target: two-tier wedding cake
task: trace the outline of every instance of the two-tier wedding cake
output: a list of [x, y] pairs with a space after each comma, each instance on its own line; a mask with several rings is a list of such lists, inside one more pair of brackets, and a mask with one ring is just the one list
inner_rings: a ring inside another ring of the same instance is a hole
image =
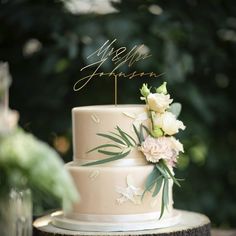
[[53, 223], [57, 226], [74, 230], [103, 231], [118, 231], [135, 230], [168, 227], [178, 223], [179, 213], [173, 209], [172, 184], [180, 184], [174, 176], [173, 168], [176, 165], [179, 153], [183, 151], [183, 146], [174, 136], [179, 130], [185, 128], [182, 122], [177, 119], [180, 111], [180, 104], [174, 103], [167, 91], [165, 82], [153, 92], [145, 83], [140, 90], [142, 95], [141, 100], [145, 101], [145, 105], [109, 105], [77, 107], [72, 110], [73, 132], [73, 162], [67, 164], [66, 166], [72, 176], [80, 194], [80, 201], [69, 210], [65, 209], [63, 215], [55, 217]]

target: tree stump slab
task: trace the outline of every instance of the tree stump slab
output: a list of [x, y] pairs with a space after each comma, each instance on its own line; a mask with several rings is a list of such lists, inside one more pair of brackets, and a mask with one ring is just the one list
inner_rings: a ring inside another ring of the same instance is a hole
[[75, 231], [58, 228], [52, 225], [51, 222], [52, 219], [50, 215], [45, 216], [37, 219], [33, 224], [34, 228], [34, 236], [96, 236], [141, 236], [139, 235], [146, 236], [211, 236], [210, 229], [210, 220], [204, 215], [198, 213], [186, 211], [178, 210], [181, 214], [179, 222], [177, 225], [171, 227], [159, 229], [133, 231], [115, 232], [101, 232]]

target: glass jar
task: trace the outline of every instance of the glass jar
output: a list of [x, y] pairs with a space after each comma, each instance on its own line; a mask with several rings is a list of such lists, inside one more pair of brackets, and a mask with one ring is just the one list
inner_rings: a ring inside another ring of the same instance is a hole
[[32, 236], [32, 202], [31, 191], [28, 189], [15, 189], [17, 188], [11, 189], [11, 190], [7, 197], [0, 199], [0, 235], [3, 236]]

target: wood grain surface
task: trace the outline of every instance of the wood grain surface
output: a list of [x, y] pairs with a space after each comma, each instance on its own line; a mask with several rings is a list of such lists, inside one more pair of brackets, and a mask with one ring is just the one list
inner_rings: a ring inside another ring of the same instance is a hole
[[148, 236], [211, 236], [210, 225], [210, 220], [204, 215], [198, 213], [185, 211], [181, 211], [181, 217], [180, 222], [176, 225], [171, 227], [160, 229], [149, 230], [137, 231], [115, 232], [92, 232], [74, 231], [62, 229], [56, 227], [51, 224], [51, 219], [50, 215], [45, 216], [38, 219], [34, 222], [34, 236], [96, 236], [94, 235], [101, 236], [141, 236], [139, 235]]

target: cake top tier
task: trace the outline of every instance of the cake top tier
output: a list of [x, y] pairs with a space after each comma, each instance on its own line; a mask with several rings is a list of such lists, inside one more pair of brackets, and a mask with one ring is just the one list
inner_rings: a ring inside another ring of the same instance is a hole
[[[140, 90], [142, 96], [141, 100], [145, 101], [146, 105], [107, 105], [80, 107], [74, 108], [72, 112], [73, 118], [73, 142], [74, 160], [81, 162], [78, 164], [95, 165], [107, 163], [117, 165], [117, 160], [121, 160], [125, 162], [129, 161], [131, 165], [136, 165], [138, 161], [145, 165], [147, 162], [156, 163], [160, 162], [172, 166], [176, 165], [179, 152], [183, 152], [183, 145], [173, 136], [181, 130], [185, 129], [183, 122], [177, 119], [181, 109], [181, 105], [177, 103], [172, 103], [173, 101], [168, 93], [166, 86], [166, 81], [162, 85], [155, 89], [155, 93], [151, 93], [151, 89], [145, 83]], [[116, 163], [109, 163], [115, 161]]]
[[[133, 129], [133, 125], [139, 125], [147, 119], [146, 105], [128, 105], [107, 105], [89, 106], [79, 107], [73, 108], [72, 112], [73, 134], [73, 146], [74, 160], [86, 161], [103, 159], [104, 155], [100, 153], [96, 152], [87, 153], [88, 151], [97, 146], [104, 144], [105, 139], [95, 134], [102, 133], [106, 133], [115, 132], [115, 128], [118, 126], [124, 131], [126, 132], [135, 139], [135, 134]], [[142, 154], [133, 149], [127, 158], [139, 158], [143, 160]]]

